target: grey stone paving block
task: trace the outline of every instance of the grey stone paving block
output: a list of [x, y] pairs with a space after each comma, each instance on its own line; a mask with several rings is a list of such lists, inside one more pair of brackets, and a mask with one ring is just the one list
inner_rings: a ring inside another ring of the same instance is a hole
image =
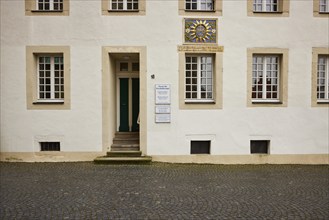
[[154, 163], [150, 165], [96, 165], [92, 163], [0, 163], [0, 219], [152, 219], [299, 219], [329, 219], [329, 166], [271, 165], [226, 166], [222, 165], [187, 165]]

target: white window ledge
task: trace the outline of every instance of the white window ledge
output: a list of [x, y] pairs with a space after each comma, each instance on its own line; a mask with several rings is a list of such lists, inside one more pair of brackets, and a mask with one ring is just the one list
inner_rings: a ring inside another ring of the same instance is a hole
[[252, 103], [273, 103], [280, 104], [283, 103], [279, 100], [252, 100]]
[[30, 10], [33, 12], [45, 12], [49, 13], [54, 12], [63, 12], [63, 10]]
[[317, 100], [317, 103], [320, 104], [328, 104], [329, 102], [329, 100]]
[[213, 100], [185, 100], [185, 103], [188, 104], [215, 104], [215, 101]]
[[113, 9], [110, 10], [109, 8], [108, 12], [139, 12], [139, 10], [138, 9], [132, 10], [111, 10]]
[[281, 11], [253, 11], [253, 13], [268, 13], [279, 14], [284, 12]]
[[186, 12], [217, 12], [214, 10], [201, 10], [193, 9], [195, 10], [191, 9], [185, 9]]
[[64, 100], [38, 100], [34, 102], [32, 103], [34, 104], [64, 104]]

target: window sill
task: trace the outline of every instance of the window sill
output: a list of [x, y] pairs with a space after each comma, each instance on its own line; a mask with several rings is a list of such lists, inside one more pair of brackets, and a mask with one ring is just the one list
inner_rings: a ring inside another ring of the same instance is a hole
[[134, 13], [139, 12], [138, 8], [137, 10], [109, 10], [107, 11], [111, 13], [112, 12], [121, 12], [125, 13], [130, 12]]
[[213, 10], [191, 10], [185, 9], [185, 12], [193, 12], [191, 13], [196, 12], [206, 12], [213, 13], [217, 11]]
[[34, 101], [33, 104], [64, 104], [64, 100], [36, 100], [38, 101]]
[[252, 104], [281, 104], [283, 103], [279, 100], [252, 100]]
[[215, 104], [217, 103], [213, 100], [185, 100], [185, 104]]
[[319, 12], [319, 14], [329, 14], [329, 12]]
[[31, 12], [40, 13], [54, 13], [63, 12], [63, 10], [31, 10]]
[[317, 100], [317, 104], [329, 104], [329, 100]]
[[267, 14], [281, 14], [284, 12], [280, 11], [253, 11], [253, 13], [258, 14], [264, 14], [262, 13]]

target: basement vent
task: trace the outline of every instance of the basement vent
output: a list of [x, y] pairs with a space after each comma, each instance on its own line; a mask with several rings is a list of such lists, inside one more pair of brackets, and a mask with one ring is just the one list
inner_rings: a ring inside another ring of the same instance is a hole
[[42, 151], [60, 151], [60, 142], [40, 142], [41, 150]]
[[191, 141], [191, 154], [210, 154], [210, 141]]
[[250, 143], [250, 148], [251, 154], [268, 154], [269, 152], [269, 142], [271, 141], [267, 140], [251, 140]]

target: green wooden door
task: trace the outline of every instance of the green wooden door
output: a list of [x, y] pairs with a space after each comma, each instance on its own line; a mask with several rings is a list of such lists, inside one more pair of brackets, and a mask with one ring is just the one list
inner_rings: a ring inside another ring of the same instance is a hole
[[132, 81], [132, 131], [134, 132], [139, 131], [139, 124], [137, 123], [139, 112], [139, 97], [140, 99], [139, 92], [139, 78], [133, 78]]
[[129, 79], [127, 78], [120, 78], [120, 120], [119, 131], [124, 132], [129, 132]]

